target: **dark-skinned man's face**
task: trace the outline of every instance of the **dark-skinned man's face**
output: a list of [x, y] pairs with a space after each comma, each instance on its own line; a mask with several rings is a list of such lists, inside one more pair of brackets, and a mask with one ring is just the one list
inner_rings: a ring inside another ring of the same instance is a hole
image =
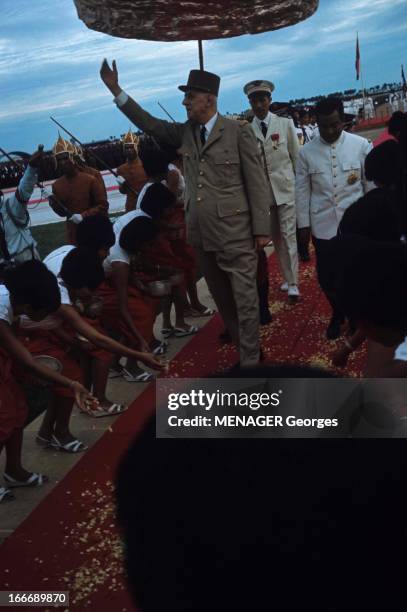
[[75, 164], [71, 159], [68, 153], [61, 153], [56, 156], [57, 163], [58, 169], [60, 173], [69, 176], [73, 175], [75, 171]]
[[266, 118], [269, 111], [271, 100], [271, 96], [265, 92], [260, 92], [253, 94], [249, 97], [249, 101], [252, 109], [256, 117], [261, 121], [262, 121]]
[[334, 111], [331, 115], [318, 115], [317, 122], [320, 134], [324, 141], [328, 143], [333, 143], [338, 140], [344, 128], [344, 123], [338, 111]]
[[125, 145], [124, 150], [125, 148], [125, 156], [128, 161], [131, 161], [137, 159], [138, 155], [138, 152], [134, 145]]

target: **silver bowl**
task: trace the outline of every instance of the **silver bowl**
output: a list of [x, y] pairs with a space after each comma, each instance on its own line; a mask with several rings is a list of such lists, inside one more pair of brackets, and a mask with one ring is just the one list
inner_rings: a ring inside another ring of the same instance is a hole
[[184, 276], [183, 272], [177, 272], [168, 277], [168, 281], [171, 285], [172, 286], [176, 286], [182, 284], [184, 280]]
[[90, 303], [86, 305], [85, 310], [85, 316], [86, 316], [92, 319], [96, 319], [97, 318], [101, 315], [103, 307], [103, 298], [95, 296], [96, 297], [93, 297]]
[[146, 286], [147, 292], [150, 296], [155, 297], [162, 297], [170, 294], [172, 286], [168, 280], [158, 280], [152, 281], [147, 283]]

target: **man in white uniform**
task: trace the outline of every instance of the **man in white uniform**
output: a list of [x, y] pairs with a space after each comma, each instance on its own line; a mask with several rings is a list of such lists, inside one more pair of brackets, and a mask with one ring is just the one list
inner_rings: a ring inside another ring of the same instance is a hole
[[375, 117], [375, 113], [373, 100], [371, 97], [367, 97], [366, 99], [365, 97], [365, 102], [364, 109], [365, 119], [374, 119]]
[[270, 187], [271, 235], [280, 264], [284, 280], [282, 289], [288, 291], [289, 300], [293, 302], [297, 300], [299, 295], [298, 284], [298, 261], [296, 233], [295, 186], [295, 176], [294, 169], [300, 146], [293, 120], [277, 116], [269, 111], [274, 84], [265, 80], [256, 80], [245, 85], [244, 92], [248, 97], [254, 114], [254, 118], [251, 124], [260, 152], [263, 165]]
[[335, 236], [344, 211], [369, 189], [364, 172], [364, 161], [372, 146], [366, 139], [344, 131], [344, 112], [342, 100], [336, 98], [327, 98], [317, 103], [316, 110], [319, 135], [300, 149], [296, 172], [296, 192], [297, 222], [299, 230], [299, 241], [305, 244], [308, 240], [310, 228], [316, 253], [318, 279], [321, 286], [331, 304], [333, 311], [332, 318], [327, 330], [327, 339], [334, 339], [340, 336], [340, 327], [344, 317], [336, 305], [333, 290], [332, 263], [328, 241]]

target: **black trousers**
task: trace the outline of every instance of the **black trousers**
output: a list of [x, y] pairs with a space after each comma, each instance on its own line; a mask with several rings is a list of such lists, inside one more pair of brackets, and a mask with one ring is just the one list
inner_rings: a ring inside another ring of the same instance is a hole
[[344, 314], [339, 305], [335, 295], [336, 267], [336, 256], [333, 251], [331, 240], [319, 239], [313, 236], [312, 241], [315, 249], [316, 259], [316, 267], [318, 279], [320, 286], [327, 298], [332, 308], [334, 317], [341, 320], [345, 318]]

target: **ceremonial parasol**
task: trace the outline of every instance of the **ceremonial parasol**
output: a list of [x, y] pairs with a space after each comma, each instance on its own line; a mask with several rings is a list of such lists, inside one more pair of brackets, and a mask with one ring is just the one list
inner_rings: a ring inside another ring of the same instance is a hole
[[293, 25], [311, 16], [317, 9], [319, 0], [74, 0], [79, 18], [91, 29], [118, 37], [159, 41], [174, 41], [199, 40], [200, 66], [203, 70], [202, 40], [232, 37], [247, 34], [256, 34]]

